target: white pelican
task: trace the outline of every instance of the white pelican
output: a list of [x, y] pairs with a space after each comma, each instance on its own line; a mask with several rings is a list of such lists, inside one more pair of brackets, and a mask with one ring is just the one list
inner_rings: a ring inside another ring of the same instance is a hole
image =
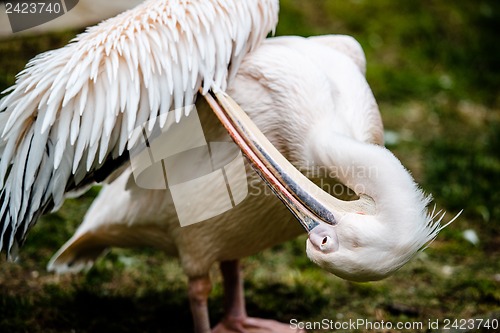
[[[148, 121], [152, 128], [158, 120], [161, 126], [167, 122], [167, 112], [173, 105], [177, 121], [183, 117], [178, 107], [191, 104], [200, 86], [218, 118], [258, 172], [309, 233], [307, 255], [317, 264], [340, 277], [361, 281], [383, 278], [398, 269], [435, 237], [442, 227], [425, 208], [429, 202], [397, 159], [382, 146], [382, 125], [375, 100], [364, 77], [364, 55], [359, 45], [348, 37], [296, 38], [273, 39], [256, 48], [276, 23], [277, 1], [200, 1], [200, 2], [151, 1], [90, 29], [64, 48], [43, 54], [32, 61], [0, 102], [0, 149], [1, 227], [0, 248], [11, 256], [24, 239], [29, 228], [41, 214], [62, 204], [65, 193], [106, 178], [127, 160], [126, 148], [132, 148], [131, 136], [135, 128]], [[289, 327], [276, 322], [248, 318], [245, 313], [238, 259], [295, 236], [302, 230], [289, 222], [290, 216], [275, 199], [252, 196], [226, 214], [183, 228], [178, 225], [168, 192], [145, 190], [134, 185], [129, 171], [120, 169], [101, 193], [75, 235], [51, 261], [49, 268], [58, 271], [80, 269], [92, 262], [107, 246], [151, 245], [178, 256], [189, 279], [189, 294], [196, 332], [210, 332], [207, 303], [210, 286], [208, 271], [213, 262], [220, 262], [225, 282], [227, 309], [225, 320], [214, 329], [219, 332], [265, 329], [271, 332], [291, 331]], [[314, 164], [354, 191], [358, 199], [344, 202], [316, 189], [294, 166]], [[252, 120], [222, 92], [229, 78], [230, 86], [227, 91], [248, 114]], [[202, 119], [210, 124], [209, 113]], [[253, 49], [241, 66], [242, 58]], [[206, 94], [212, 88], [216, 93]]]
[[[311, 229], [307, 247], [308, 256], [319, 265], [340, 276], [353, 280], [369, 280], [383, 278], [397, 269], [435, 236], [440, 226], [425, 212], [428, 201], [396, 158], [381, 145], [383, 134], [381, 121], [376, 102], [364, 77], [364, 55], [360, 46], [350, 37], [333, 35], [305, 39], [298, 37], [282, 37], [265, 40], [258, 49], [247, 55], [227, 91], [248, 114], [259, 130], [252, 129], [252, 134], [262, 132], [296, 166], [312, 165], [336, 174], [337, 180], [354, 188], [362, 188], [374, 199], [379, 211], [365, 215], [342, 211], [342, 207], [334, 211], [338, 223], [334, 228], [324, 224]], [[289, 328], [278, 323], [246, 317], [238, 259], [294, 237], [304, 230], [290, 222], [290, 215], [279, 201], [268, 195], [250, 195], [243, 203], [226, 213], [202, 223], [180, 228], [169, 191], [149, 190], [136, 186], [129, 166], [102, 189], [75, 234], [51, 259], [47, 268], [59, 272], [74, 272], [91, 266], [97, 257], [110, 247], [152, 246], [179, 257], [183, 268], [189, 278], [189, 294], [195, 324], [199, 331], [209, 331], [207, 304], [211, 286], [208, 272], [213, 263], [221, 262], [226, 296], [226, 317], [214, 330], [221, 333], [230, 330], [245, 332], [251, 328], [267, 328], [269, 332], [288, 332]], [[216, 134], [211, 134], [216, 141], [225, 134], [212, 112], [200, 110], [200, 118]], [[250, 173], [252, 186], [264, 187], [254, 172]], [[365, 172], [372, 172], [368, 179]]]

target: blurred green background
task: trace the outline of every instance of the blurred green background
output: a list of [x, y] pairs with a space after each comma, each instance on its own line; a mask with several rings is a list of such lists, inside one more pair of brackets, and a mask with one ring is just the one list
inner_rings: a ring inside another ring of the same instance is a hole
[[[328, 319], [340, 321], [363, 319], [389, 321], [424, 322], [422, 332], [428, 331], [428, 320], [466, 318], [498, 318], [500, 313], [500, 95], [500, 46], [498, 34], [500, 30], [500, 2], [494, 0], [440, 1], [362, 1], [282, 0], [278, 35], [348, 34], [353, 36], [363, 45], [367, 60], [367, 78], [378, 101], [387, 133], [387, 145], [410, 171], [425, 191], [433, 195], [438, 208], [448, 211], [447, 220], [463, 209], [462, 215], [439, 235], [433, 245], [388, 279], [371, 283], [351, 283], [327, 274], [311, 263], [305, 255], [304, 236], [244, 260], [248, 309], [251, 315], [277, 319], [286, 322], [293, 318], [305, 321]], [[20, 263], [11, 264], [0, 258], [0, 332], [191, 332], [191, 322], [186, 292], [186, 280], [176, 261], [154, 250], [114, 250], [86, 274], [59, 277], [46, 273], [45, 266], [49, 258], [72, 234], [98, 190], [94, 189], [79, 199], [68, 200], [61, 211], [43, 218], [34, 229], [21, 253]], [[72, 30], [35, 36], [15, 37], [0, 41], [0, 89], [8, 88], [28, 60], [40, 52], [62, 46], [79, 31]], [[222, 292], [219, 273], [214, 269], [215, 288], [210, 299], [211, 316], [214, 323], [222, 316]], [[466, 235], [477, 235], [477, 242]]]

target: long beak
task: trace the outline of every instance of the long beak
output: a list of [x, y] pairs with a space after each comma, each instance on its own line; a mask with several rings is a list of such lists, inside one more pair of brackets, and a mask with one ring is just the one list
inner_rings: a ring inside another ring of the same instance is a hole
[[314, 228], [322, 223], [333, 225], [337, 224], [336, 214], [350, 212], [369, 214], [374, 214], [374, 202], [372, 198], [363, 194], [359, 194], [359, 199], [351, 201], [342, 201], [330, 195], [317, 186], [293, 166], [271, 143], [257, 127], [237, 103], [226, 94], [222, 92], [215, 93], [211, 91], [204, 96], [214, 112], [235, 142], [246, 156], [254, 169], [299, 221], [308, 233]]

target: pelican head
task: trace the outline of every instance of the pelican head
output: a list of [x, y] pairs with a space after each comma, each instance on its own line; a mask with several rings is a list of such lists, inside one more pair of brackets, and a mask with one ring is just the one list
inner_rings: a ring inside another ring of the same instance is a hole
[[[336, 224], [332, 225], [322, 223], [310, 230], [306, 248], [308, 257], [315, 263], [324, 269], [342, 278], [355, 281], [380, 280], [393, 273], [406, 263], [416, 254], [427, 247], [434, 239], [443, 227], [440, 223], [445, 215], [440, 212], [428, 211], [428, 207], [431, 200], [431, 196], [426, 196], [414, 181], [410, 174], [390, 151], [379, 145], [363, 143], [341, 135], [333, 135], [329, 140], [322, 137], [313, 138], [311, 148], [312, 154], [311, 159], [334, 170], [342, 168], [344, 172], [337, 172], [338, 180], [359, 195], [370, 197], [373, 201], [368, 203], [370, 209], [358, 210], [346, 207], [345, 202], [337, 202], [337, 206], [332, 208], [335, 212]], [[317, 133], [325, 133], [319, 129]]]
[[444, 216], [441, 212], [429, 211], [428, 207], [432, 196], [425, 195], [402, 164], [389, 150], [382, 146], [358, 141], [348, 137], [328, 132], [322, 128], [318, 128], [312, 138], [308, 149], [311, 153], [308, 159], [315, 161], [317, 165], [327, 166], [329, 173], [335, 176], [339, 181], [358, 195], [370, 197], [373, 201], [367, 201], [368, 209], [349, 208], [343, 200], [333, 201], [336, 205], [333, 209], [337, 223], [332, 225], [322, 223], [310, 230], [306, 246], [307, 255], [315, 263], [324, 269], [342, 278], [355, 281], [380, 280], [392, 274], [432, 242], [442, 228], [440, 224]]
[[[389, 276], [405, 264], [417, 253], [428, 245], [437, 235], [441, 227], [439, 223], [442, 216], [435, 222], [432, 216], [423, 212], [417, 217], [408, 216], [406, 221], [399, 220], [395, 221], [383, 220], [381, 216], [352, 213], [345, 213], [335, 226], [323, 223], [312, 229], [309, 233], [306, 245], [306, 251], [309, 259], [327, 271], [348, 280], [361, 282], [379, 280]], [[429, 200], [424, 198], [423, 202]]]

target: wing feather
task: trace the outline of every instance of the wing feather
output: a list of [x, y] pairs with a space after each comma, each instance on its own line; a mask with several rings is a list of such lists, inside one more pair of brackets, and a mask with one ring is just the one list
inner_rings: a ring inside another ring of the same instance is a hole
[[57, 167], [58, 172], [54, 173], [53, 178], [51, 191], [54, 195], [53, 200], [56, 203], [62, 204], [64, 195], [64, 191], [59, 190], [62, 188], [65, 188], [68, 180], [72, 174], [72, 168], [74, 153], [74, 146], [67, 140], [66, 145], [65, 154], [61, 158], [58, 168]]
[[66, 144], [68, 140], [70, 131], [70, 127], [65, 124], [70, 124], [72, 115], [73, 104], [69, 104], [62, 108], [66, 108], [68, 110], [62, 110], [61, 115], [60, 121], [54, 127], [52, 132], [57, 133], [55, 140], [56, 140], [54, 155], [54, 169], [57, 169], [59, 166], [66, 149]]
[[[127, 159], [126, 147], [132, 148], [131, 136], [135, 128], [149, 122], [148, 130], [152, 129], [158, 117], [162, 128], [167, 121], [168, 110], [179, 109], [174, 116], [178, 122], [182, 116], [182, 108], [192, 104], [200, 87], [206, 92], [210, 89], [226, 89], [229, 68], [234, 73], [243, 55], [258, 45], [277, 24], [278, 0], [251, 0], [245, 1], [223, 0], [172, 0], [168, 1], [148, 0], [137, 7], [88, 29], [63, 48], [36, 56], [17, 77], [15, 84], [0, 101], [0, 225], [0, 249], [9, 252], [23, 243], [27, 232], [41, 214], [62, 204], [65, 192], [75, 190], [97, 179], [103, 179]], [[186, 115], [191, 108], [185, 108]]]
[[[80, 126], [81, 113], [79, 108], [74, 108], [72, 118], [70, 126], [70, 144], [73, 146], [78, 138]], [[75, 103], [76, 105], [76, 100]]]

